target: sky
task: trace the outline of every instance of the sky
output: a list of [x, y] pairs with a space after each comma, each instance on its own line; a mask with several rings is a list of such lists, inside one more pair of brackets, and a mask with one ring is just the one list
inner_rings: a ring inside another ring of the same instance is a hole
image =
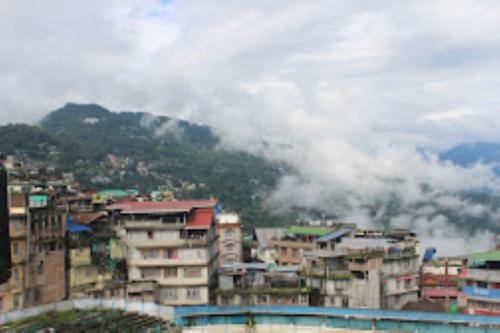
[[[500, 75], [500, 2], [494, 0], [386, 1], [215, 1], [91, 0], [83, 1], [49, 0], [45, 1], [1, 0], [0, 5], [0, 124], [19, 122], [36, 123], [48, 112], [69, 102], [98, 103], [113, 110], [141, 110], [210, 125], [220, 136], [225, 147], [244, 150], [289, 163], [298, 170], [297, 174], [284, 177], [268, 199], [269, 203], [281, 208], [294, 205], [341, 213], [344, 219], [370, 227], [374, 222], [365, 209], [367, 204], [380, 203], [380, 214], [384, 215], [392, 197], [401, 198], [402, 212], [390, 221], [391, 226], [415, 228], [427, 244], [439, 242], [446, 253], [489, 247], [492, 234], [482, 229], [471, 235], [458, 228], [445, 216], [437, 214], [433, 203], [473, 217], [485, 214], [497, 225], [500, 213], [490, 207], [474, 204], [458, 196], [459, 192], [486, 188], [496, 193], [500, 184], [488, 166], [478, 165], [465, 169], [437, 160], [435, 153], [465, 142], [500, 142], [499, 99]], [[422, 191], [422, 184], [431, 184], [433, 191]], [[423, 202], [418, 211], [407, 209]]]

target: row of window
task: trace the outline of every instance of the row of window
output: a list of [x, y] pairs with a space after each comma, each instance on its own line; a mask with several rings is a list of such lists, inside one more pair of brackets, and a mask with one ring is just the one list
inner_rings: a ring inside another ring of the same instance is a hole
[[[182, 292], [177, 288], [163, 288], [161, 291], [161, 298], [165, 300], [178, 300], [179, 298], [179, 294]], [[185, 298], [188, 300], [201, 300], [201, 289], [199, 288], [187, 288], [185, 294]]]
[[141, 268], [141, 277], [144, 279], [167, 278], [175, 278], [179, 277], [180, 270], [182, 270], [182, 277], [187, 278], [197, 278], [202, 276], [202, 268], [196, 267], [192, 267], [180, 269], [176, 267], [171, 267], [167, 268]]
[[147, 249], [141, 250], [141, 255], [143, 259], [169, 259], [173, 260], [177, 259], [182, 256], [183, 257], [191, 259], [197, 258], [198, 259], [204, 259], [204, 250], [185, 250], [181, 251], [180, 256], [178, 250], [173, 248], [168, 249]]

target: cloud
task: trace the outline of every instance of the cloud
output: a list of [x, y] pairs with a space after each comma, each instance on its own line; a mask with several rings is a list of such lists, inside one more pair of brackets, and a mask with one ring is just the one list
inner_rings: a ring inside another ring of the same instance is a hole
[[[452, 206], [469, 215], [495, 214], [491, 207], [479, 207], [455, 194], [485, 188], [496, 194], [499, 181], [487, 167], [479, 165], [466, 169], [439, 162], [433, 152], [464, 142], [487, 141], [500, 142], [497, 95], [500, 66], [497, 61], [500, 42], [500, 3], [492, 1], [459, 0], [377, 3], [369, 1], [254, 1], [250, 3], [219, 0], [216, 5], [208, 1], [185, 2], [144, 0], [67, 2], [56, 0], [39, 3], [8, 0], [0, 2], [0, 26], [5, 36], [0, 47], [0, 114], [2, 122], [39, 120], [48, 110], [59, 107], [68, 101], [100, 103], [114, 110], [137, 109], [208, 124], [220, 134], [224, 145], [253, 152], [291, 164], [298, 172], [283, 179], [269, 200], [279, 206], [296, 205], [325, 209], [366, 225], [378, 222], [367, 207], [378, 206], [376, 217], [384, 217], [397, 197], [399, 201], [399, 215], [387, 222], [394, 226], [411, 225], [432, 239], [453, 235], [453, 239], [463, 238], [464, 229], [443, 217], [435, 217], [430, 205], [422, 215], [415, 211], [415, 206], [436, 202], [444, 207]], [[422, 184], [431, 185], [432, 191], [426, 191]], [[272, 144], [262, 146], [263, 139]]]

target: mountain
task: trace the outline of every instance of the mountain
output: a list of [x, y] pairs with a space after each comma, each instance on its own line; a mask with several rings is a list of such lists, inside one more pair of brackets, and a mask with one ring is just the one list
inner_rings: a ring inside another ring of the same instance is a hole
[[94, 104], [85, 105], [69, 103], [47, 115], [37, 127], [21, 124], [0, 126], [0, 150], [8, 154], [22, 155], [35, 161], [55, 166], [65, 172], [72, 172], [82, 187], [97, 188], [136, 188], [144, 192], [155, 190], [160, 186], [173, 192], [177, 198], [197, 198], [215, 196], [225, 208], [240, 212], [244, 224], [256, 225], [282, 224], [294, 216], [275, 215], [265, 207], [263, 198], [275, 185], [280, 176], [285, 172], [286, 166], [275, 164], [260, 157], [243, 152], [224, 149], [218, 146], [219, 140], [209, 127], [140, 112], [126, 112], [116, 113]]
[[482, 162], [487, 164], [494, 163], [500, 163], [500, 144], [490, 143], [474, 143], [470, 144], [465, 144], [459, 145], [451, 149], [440, 154], [440, 158], [443, 160], [449, 160], [458, 165], [463, 166], [469, 166], [475, 163]]

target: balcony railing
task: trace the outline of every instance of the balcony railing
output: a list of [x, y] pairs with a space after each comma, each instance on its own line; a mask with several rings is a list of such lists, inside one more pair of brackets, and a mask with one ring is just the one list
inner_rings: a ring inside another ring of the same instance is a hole
[[500, 282], [500, 270], [477, 269], [476, 269], [467, 269], [467, 271], [460, 277], [467, 279], [482, 281], [495, 282]]

